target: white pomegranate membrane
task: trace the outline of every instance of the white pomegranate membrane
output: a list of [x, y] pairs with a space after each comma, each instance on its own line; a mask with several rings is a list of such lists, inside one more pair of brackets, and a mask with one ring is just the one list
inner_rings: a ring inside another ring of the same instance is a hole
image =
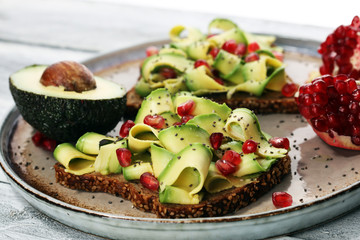
[[300, 112], [307, 120], [311, 125], [315, 131], [324, 141], [331, 145], [344, 148], [355, 149], [360, 149], [360, 85], [357, 84], [358, 82], [344, 74], [340, 74], [336, 76], [324, 75], [315, 79], [311, 82], [300, 87], [298, 96], [296, 99]]

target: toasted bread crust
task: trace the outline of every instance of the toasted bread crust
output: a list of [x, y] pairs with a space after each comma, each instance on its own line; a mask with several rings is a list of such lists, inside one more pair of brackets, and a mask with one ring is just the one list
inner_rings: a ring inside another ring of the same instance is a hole
[[[248, 108], [252, 110], [256, 113], [298, 113], [298, 108], [294, 98], [292, 97], [285, 97], [279, 92], [270, 91], [266, 91], [261, 97], [252, 96], [247, 93], [238, 92], [234, 94], [231, 99], [227, 99], [225, 94], [221, 93], [210, 94], [203, 96], [221, 104], [224, 103], [233, 109], [241, 107]], [[131, 116], [135, 115], [140, 107], [143, 99], [141, 96], [137, 94], [133, 87], [131, 90], [127, 92], [127, 114]]]
[[261, 196], [270, 190], [274, 185], [278, 184], [281, 180], [290, 170], [290, 158], [286, 156], [273, 165], [269, 171], [264, 173], [254, 181], [242, 187], [233, 188], [214, 194], [209, 194], [198, 204], [189, 205], [173, 204], [163, 204], [159, 202], [158, 192], [144, 188], [138, 181], [127, 182], [121, 174], [104, 176], [98, 173], [85, 174], [80, 176], [71, 174], [66, 172], [64, 167], [58, 163], [54, 166], [56, 174], [56, 178], [57, 182], [72, 189], [94, 192], [104, 192], [120, 196], [131, 201], [135, 207], [144, 211], [155, 213], [158, 217], [165, 218], [181, 218], [204, 217], [209, 217], [220, 216], [237, 211], [239, 209], [255, 201]]

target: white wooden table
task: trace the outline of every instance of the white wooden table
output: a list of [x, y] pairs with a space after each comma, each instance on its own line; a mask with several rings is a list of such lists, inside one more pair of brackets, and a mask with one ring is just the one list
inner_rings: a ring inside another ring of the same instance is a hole
[[[195, 26], [205, 31], [208, 22], [219, 15], [178, 11], [147, 7], [137, 7], [121, 4], [114, 1], [103, 2], [97, 1], [64, 1], [58, 0], [48, 1], [34, 0], [30, 1], [12, 0], [0, 0], [0, 118], [3, 119], [14, 105], [8, 86], [8, 78], [11, 73], [25, 66], [36, 63], [49, 64], [62, 60], [70, 60], [81, 61], [105, 52], [141, 43], [167, 38], [169, 29], [176, 24]], [[34, 209], [17, 193], [12, 189], [4, 173], [0, 169], [0, 239], [101, 239], [95, 236], [75, 230], [53, 220]], [[278, 237], [282, 239], [360, 239], [360, 209], [355, 210], [333, 221], [288, 236]], [[274, 33], [282, 35], [291, 35], [301, 38], [310, 38], [321, 41], [328, 33], [329, 29], [319, 29], [315, 27], [293, 26], [282, 23], [280, 28], [279, 24], [266, 21], [243, 19], [231, 16], [233, 20], [240, 24], [244, 29], [256, 32]]]

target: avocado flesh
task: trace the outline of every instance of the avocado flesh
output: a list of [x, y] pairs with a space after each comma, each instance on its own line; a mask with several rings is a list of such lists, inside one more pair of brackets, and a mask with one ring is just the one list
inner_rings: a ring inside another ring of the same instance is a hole
[[97, 88], [95, 90], [85, 91], [81, 93], [66, 91], [61, 87], [55, 87], [53, 86], [45, 87], [40, 84], [40, 79], [42, 74], [46, 67], [42, 65], [33, 65], [20, 70], [10, 76], [9, 84], [11, 92], [17, 107], [25, 120], [36, 129], [51, 138], [60, 142], [70, 142], [74, 141], [87, 132], [95, 132], [104, 134], [113, 129], [123, 116], [126, 102], [125, 89], [119, 85], [109, 81], [96, 77]]

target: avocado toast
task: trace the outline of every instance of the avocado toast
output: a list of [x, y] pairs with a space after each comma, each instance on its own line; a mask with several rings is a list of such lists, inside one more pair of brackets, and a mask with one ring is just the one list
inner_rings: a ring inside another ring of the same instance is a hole
[[[139, 79], [135, 87], [127, 93], [127, 106], [130, 112], [135, 112], [140, 106], [143, 98], [147, 96], [152, 90], [163, 87], [174, 93], [181, 91], [189, 91], [196, 96], [204, 96], [219, 103], [225, 103], [231, 108], [245, 107], [261, 113], [272, 113], [276, 112], [289, 113], [298, 112], [293, 96], [296, 91], [297, 87], [286, 73], [283, 61], [283, 49], [275, 45], [276, 38], [273, 36], [252, 34], [244, 31], [230, 20], [217, 18], [210, 22], [207, 34], [203, 34], [198, 29], [179, 25], [172, 28], [170, 32], [171, 42], [160, 49], [148, 48], [147, 57], [142, 64]], [[181, 37], [186, 30], [187, 37]]]
[[73, 189], [114, 194], [130, 200], [134, 206], [142, 210], [155, 213], [160, 217], [173, 218], [219, 216], [231, 213], [255, 201], [279, 182], [290, 171], [289, 145], [287, 139], [273, 138], [261, 130], [257, 117], [252, 111], [242, 108], [231, 110], [228, 106], [195, 96], [188, 92], [180, 92], [174, 95], [170, 94], [168, 90], [161, 88], [152, 92], [143, 102], [133, 124], [125, 123], [121, 129], [118, 137], [109, 137], [96, 133], [90, 132], [80, 137], [75, 146], [69, 143], [59, 144], [53, 154], [58, 162], [55, 166], [56, 178], [59, 183]]

